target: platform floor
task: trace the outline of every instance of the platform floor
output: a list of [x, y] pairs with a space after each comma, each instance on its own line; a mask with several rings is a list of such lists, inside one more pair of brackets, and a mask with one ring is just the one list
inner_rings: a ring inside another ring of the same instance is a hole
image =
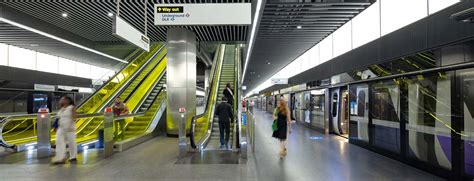
[[[435, 176], [356, 146], [350, 144], [340, 137], [331, 135], [324, 135], [294, 123], [293, 133], [289, 138], [288, 156], [283, 160], [279, 159], [277, 141], [271, 138], [271, 115], [265, 112], [256, 110], [257, 123], [256, 132], [256, 141], [257, 145], [254, 156], [249, 152], [249, 159], [245, 161], [237, 161], [233, 159], [214, 159], [211, 153], [204, 153], [205, 158], [200, 160], [195, 156], [188, 162], [178, 162], [177, 138], [159, 137], [139, 145], [124, 152], [118, 153], [107, 159], [101, 159], [95, 158], [96, 161], [86, 162], [79, 160], [78, 163], [55, 166], [42, 162], [28, 162], [22, 161], [0, 164], [0, 170], [1, 180], [131, 180], [272, 180], [405, 180], [443, 180]], [[88, 158], [85, 154], [83, 159], [93, 159], [99, 155], [95, 153]], [[205, 160], [209, 158], [210, 162]]]

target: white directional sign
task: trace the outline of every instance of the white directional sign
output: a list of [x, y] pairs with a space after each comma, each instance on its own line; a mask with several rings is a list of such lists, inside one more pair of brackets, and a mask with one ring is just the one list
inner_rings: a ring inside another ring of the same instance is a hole
[[284, 84], [282, 85], [287, 84], [288, 84], [288, 79], [286, 78], [273, 78], [272, 77], [271, 82], [273, 85], [280, 84]]
[[155, 11], [155, 25], [246, 25], [251, 24], [251, 3], [225, 3], [217, 4], [213, 4], [155, 4], [154, 13]]
[[118, 37], [131, 43], [141, 48], [146, 51], [149, 51], [150, 43], [150, 41], [148, 37], [147, 37], [142, 33], [124, 20], [116, 16], [114, 19], [113, 26], [113, 34]]

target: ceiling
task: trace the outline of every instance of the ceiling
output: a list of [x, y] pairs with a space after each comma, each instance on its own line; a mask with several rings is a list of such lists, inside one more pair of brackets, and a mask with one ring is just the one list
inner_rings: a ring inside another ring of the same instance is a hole
[[[32, 25], [48, 29], [45, 32], [62, 38], [81, 45], [118, 58], [123, 59], [137, 47], [131, 45], [112, 35], [112, 18], [109, 13], [116, 14], [117, 0], [0, 0], [0, 6], [12, 13], [11, 17], [21, 22], [25, 21]], [[33, 50], [108, 68], [116, 68], [119, 62], [110, 58], [96, 54], [36, 33], [22, 29], [0, 21], [0, 42], [1, 42]], [[198, 48], [202, 51], [207, 52], [210, 56], [215, 50], [213, 47], [215, 43], [220, 41], [231, 42], [245, 42], [247, 38], [248, 25], [241, 26], [182, 26], [192, 30], [196, 33], [199, 43]], [[121, 0], [120, 7], [120, 16], [140, 31], [144, 32], [144, 0]], [[169, 26], [155, 26], [153, 10], [154, 4], [159, 3], [178, 3], [178, 1], [149, 0], [147, 4], [147, 31], [148, 35], [152, 41], [166, 41], [166, 32]], [[249, 2], [252, 0], [214, 0], [210, 1], [193, 0], [180, 3], [230, 3]], [[62, 16], [63, 13], [67, 13], [67, 17]]]
[[322, 40], [354, 17], [370, 5], [373, 0], [280, 0], [267, 0], [264, 4], [259, 26], [257, 28], [257, 34], [252, 52], [247, 67], [244, 83], [247, 87], [247, 90], [252, 90], [276, 73], [292, 61]]
[[[54, 39], [20, 28], [0, 21], [0, 42], [28, 49], [32, 49], [38, 52], [46, 53], [69, 59], [83, 62], [98, 66], [110, 68], [114, 68], [117, 63], [117, 61], [89, 51], [82, 49], [76, 47]], [[122, 51], [126, 51], [130, 54], [130, 47], [126, 45], [125, 49], [121, 49]], [[118, 47], [114, 47], [117, 49]]]
[[[108, 13], [116, 14], [117, 0], [38, 0], [34, 1], [28, 0], [4, 0], [1, 3], [59, 27], [93, 41], [122, 41], [112, 34], [112, 18], [108, 16]], [[192, 30], [196, 33], [198, 41], [246, 41], [248, 25], [240, 25], [238, 26], [182, 26]], [[252, 0], [200, 0], [178, 1], [152, 0], [148, 0], [147, 7], [147, 31], [148, 35], [152, 41], [166, 41], [166, 32], [169, 26], [155, 26], [153, 9], [155, 4], [160, 3], [222, 3], [247, 3]], [[120, 7], [120, 16], [136, 28], [144, 33], [144, 12], [145, 0], [121, 0]], [[67, 18], [61, 17], [62, 13], [68, 13]]]

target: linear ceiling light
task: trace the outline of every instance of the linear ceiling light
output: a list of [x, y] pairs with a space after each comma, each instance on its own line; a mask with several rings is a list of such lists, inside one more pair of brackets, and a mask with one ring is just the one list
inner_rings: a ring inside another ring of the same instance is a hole
[[7, 19], [0, 17], [0, 21], [2, 21], [9, 24], [26, 30], [45, 36], [64, 43], [83, 49], [102, 56], [118, 61], [124, 63], [128, 63], [128, 62], [123, 60], [104, 53], [98, 51], [84, 46], [70, 41], [66, 40], [50, 34], [44, 32], [30, 27], [24, 25]]
[[257, 5], [254, 18], [253, 21], [252, 27], [251, 34], [247, 51], [246, 59], [244, 64], [244, 68], [242, 78], [242, 83], [245, 79], [245, 78], [247, 67], [249, 61], [251, 50], [252, 50], [255, 39], [255, 35], [257, 27], [257, 23], [260, 15], [260, 11], [262, 4], [263, 0], [257, 0]]

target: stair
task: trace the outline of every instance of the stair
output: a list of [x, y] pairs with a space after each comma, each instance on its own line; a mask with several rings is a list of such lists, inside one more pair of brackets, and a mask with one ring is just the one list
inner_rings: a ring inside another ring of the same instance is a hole
[[[236, 63], [235, 62], [236, 45], [226, 45], [224, 55], [224, 59], [222, 65], [221, 73], [219, 82], [219, 86], [217, 99], [216, 106], [221, 103], [221, 99], [224, 95], [223, 96], [223, 91], [225, 88], [227, 83], [230, 83], [234, 89], [235, 77], [236, 77], [235, 68]], [[207, 149], [220, 149], [220, 136], [218, 119], [215, 115], [213, 123], [210, 140], [206, 148]], [[229, 146], [232, 147], [233, 127], [231, 126], [230, 134]], [[236, 102], [234, 99], [234, 103]]]
[[133, 122], [130, 123], [126, 126], [124, 135], [124, 139], [126, 139], [139, 135], [143, 133], [147, 130], [149, 125], [153, 119], [153, 118], [160, 107], [161, 102], [160, 100], [156, 101], [158, 96], [160, 95], [160, 91], [165, 89], [167, 89], [163, 86], [166, 85], [166, 71], [162, 77], [145, 100], [142, 105], [138, 108], [137, 112], [140, 113], [145, 113], [145, 116], [138, 117], [134, 118]]

